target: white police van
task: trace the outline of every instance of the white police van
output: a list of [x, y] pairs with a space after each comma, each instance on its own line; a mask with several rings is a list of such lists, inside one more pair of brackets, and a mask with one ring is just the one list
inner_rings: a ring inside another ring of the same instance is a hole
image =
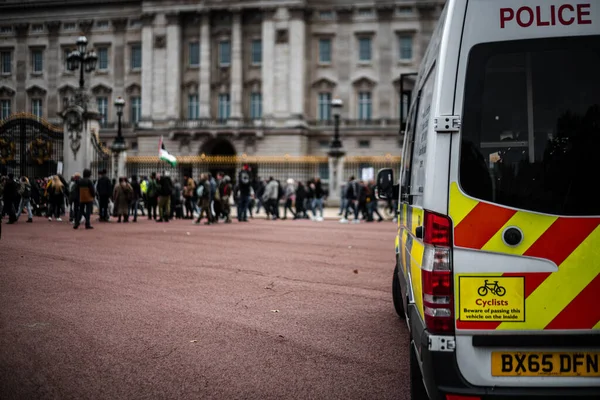
[[457, 400], [537, 398], [542, 399], [600, 399], [600, 195], [597, 190], [600, 170], [600, 0], [448, 0], [419, 70], [407, 118], [399, 185], [395, 185], [391, 168], [378, 172], [379, 198], [399, 198], [393, 297], [397, 313], [406, 320], [410, 331], [411, 398]]

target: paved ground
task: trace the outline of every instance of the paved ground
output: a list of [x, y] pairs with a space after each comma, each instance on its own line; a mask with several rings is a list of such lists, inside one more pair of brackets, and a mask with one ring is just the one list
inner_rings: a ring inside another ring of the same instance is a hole
[[349, 225], [332, 222], [254, 220], [244, 224], [193, 226], [188, 220], [159, 224], [143, 220], [136, 224], [95, 224], [96, 229], [74, 231], [69, 224], [36, 219], [34, 224], [4, 225], [0, 248], [0, 399], [11, 399], [327, 399], [408, 399], [407, 336], [406, 325], [395, 317], [390, 294], [395, 227], [391, 222]]

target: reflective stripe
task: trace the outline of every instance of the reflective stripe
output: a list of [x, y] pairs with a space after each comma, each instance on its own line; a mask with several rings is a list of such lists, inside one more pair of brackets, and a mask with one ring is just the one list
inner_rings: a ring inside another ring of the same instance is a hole
[[[480, 249], [494, 253], [521, 255], [552, 260], [558, 267], [558, 271], [553, 273], [533, 272], [517, 272], [500, 274], [504, 276], [525, 276], [525, 322], [469, 322], [457, 321], [457, 329], [543, 330], [548, 329], [595, 329], [600, 330], [600, 306], [596, 305], [600, 289], [600, 217], [560, 217], [510, 209], [499, 205], [475, 201], [462, 193], [454, 181], [451, 185], [450, 213], [455, 225], [454, 237], [456, 246], [475, 249]], [[515, 247], [507, 246], [502, 239], [502, 233], [508, 226], [516, 226], [524, 232], [523, 243]]]
[[[482, 248], [482, 250], [494, 252], [499, 252], [517, 255], [522, 255], [532, 244], [536, 242], [549, 227], [556, 221], [557, 217], [553, 216], [549, 216], [524, 212], [518, 212], [511, 217]], [[522, 243], [515, 247], [508, 247], [503, 240], [503, 233], [505, 229], [512, 226], [517, 226], [523, 233], [523, 239]]]
[[449, 214], [453, 221], [454, 226], [457, 226], [473, 209], [479, 202], [466, 196], [461, 193], [456, 182], [452, 182], [450, 188], [450, 210]]
[[424, 319], [423, 303], [422, 296], [422, 283], [421, 268], [424, 251], [424, 245], [417, 240], [413, 239], [412, 235], [408, 235], [408, 250], [410, 257], [411, 282], [413, 291], [415, 304], [420, 315]]
[[[600, 226], [561, 264], [557, 272], [552, 273], [526, 300], [526, 321], [518, 323], [512, 322], [502, 322], [497, 329], [507, 330], [518, 329], [528, 329], [541, 330], [546, 328], [555, 317], [573, 301], [576, 297], [600, 272], [600, 262], [598, 258], [590, 259], [589, 255], [595, 254], [600, 246]], [[577, 312], [586, 312], [581, 309]], [[564, 329], [574, 329], [570, 327]]]
[[600, 290], [600, 274], [594, 278], [590, 284], [586, 286], [584, 290], [579, 293], [574, 300], [557, 315], [544, 329], [589, 329], [594, 327], [594, 325], [600, 321], [600, 307], [597, 306]]

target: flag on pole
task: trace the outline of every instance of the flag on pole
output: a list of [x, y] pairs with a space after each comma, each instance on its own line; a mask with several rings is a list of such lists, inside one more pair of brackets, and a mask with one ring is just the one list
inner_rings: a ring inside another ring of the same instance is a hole
[[161, 135], [159, 146], [159, 156], [160, 160], [168, 162], [171, 166], [176, 166], [177, 162], [176, 157], [170, 154], [169, 154], [164, 145], [163, 140], [163, 136]]

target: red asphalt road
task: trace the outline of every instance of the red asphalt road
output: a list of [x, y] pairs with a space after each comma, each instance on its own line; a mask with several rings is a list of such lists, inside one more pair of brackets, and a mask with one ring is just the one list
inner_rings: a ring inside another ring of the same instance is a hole
[[393, 222], [343, 225], [335, 222], [253, 220], [249, 223], [211, 226], [193, 226], [189, 220], [160, 224], [143, 220], [137, 224], [95, 223], [95, 230], [73, 230], [70, 224], [37, 219], [32, 225], [22, 221], [14, 225], [3, 225], [0, 248], [0, 399], [399, 399], [408, 399], [408, 362], [406, 325], [395, 316], [391, 296], [395, 228]]

